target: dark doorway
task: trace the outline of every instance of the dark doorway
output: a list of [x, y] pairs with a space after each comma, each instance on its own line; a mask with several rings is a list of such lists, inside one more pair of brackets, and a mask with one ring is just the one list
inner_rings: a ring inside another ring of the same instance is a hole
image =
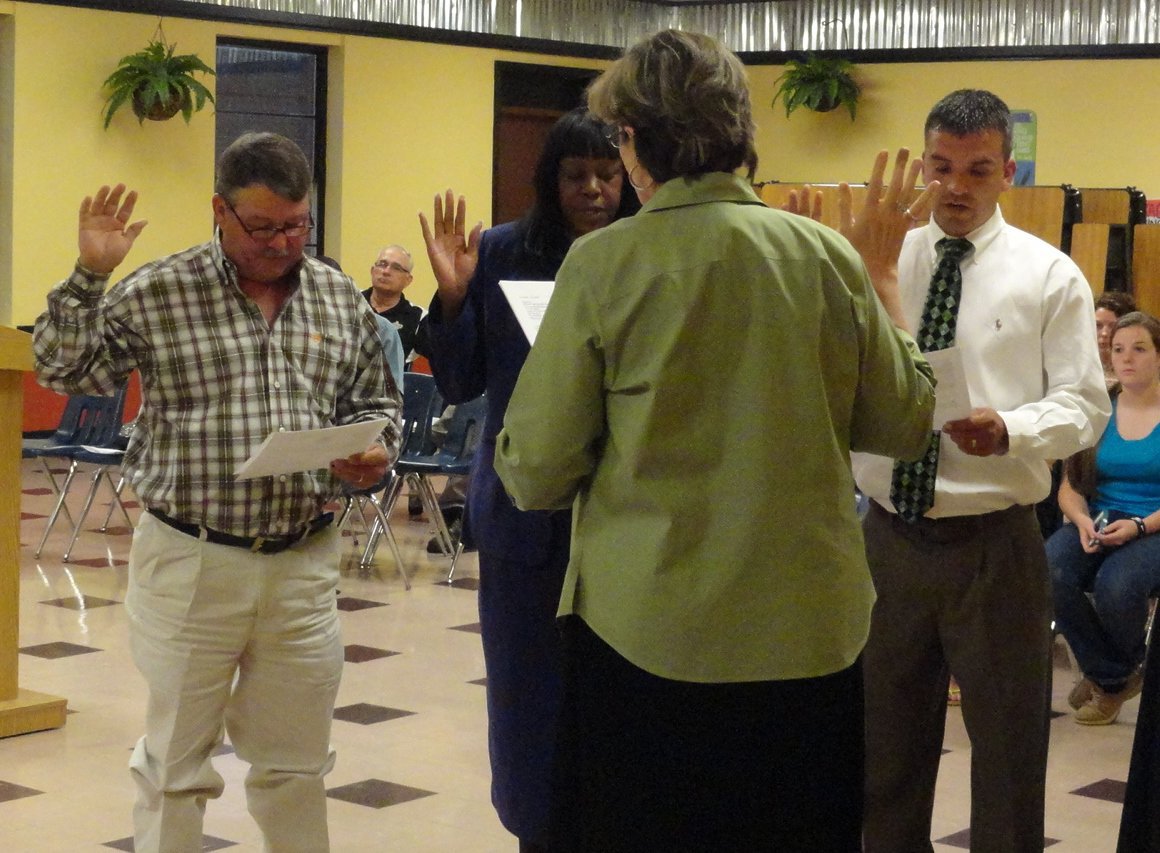
[[498, 224], [520, 218], [534, 201], [532, 178], [547, 133], [557, 119], [566, 112], [584, 103], [584, 91], [588, 84], [600, 72], [592, 70], [500, 61], [496, 63], [495, 84], [495, 102], [492, 223]]

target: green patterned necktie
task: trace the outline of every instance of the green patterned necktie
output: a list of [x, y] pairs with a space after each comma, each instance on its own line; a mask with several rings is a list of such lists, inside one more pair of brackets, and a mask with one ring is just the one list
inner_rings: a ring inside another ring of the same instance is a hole
[[[961, 238], [943, 238], [936, 243], [940, 258], [932, 277], [917, 339], [921, 351], [928, 352], [946, 349], [954, 344], [958, 310], [961, 299], [962, 281], [960, 261], [973, 247], [969, 241]], [[900, 517], [909, 523], [914, 523], [933, 506], [940, 444], [940, 432], [932, 432], [926, 452], [922, 458], [913, 462], [895, 461], [891, 483], [890, 498]]]

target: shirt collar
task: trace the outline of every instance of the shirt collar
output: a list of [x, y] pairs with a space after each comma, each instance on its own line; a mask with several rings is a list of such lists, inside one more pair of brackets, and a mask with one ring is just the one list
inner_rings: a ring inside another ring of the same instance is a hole
[[642, 213], [712, 202], [727, 202], [753, 204], [762, 204], [747, 180], [734, 174], [722, 172], [712, 172], [699, 175], [678, 177], [661, 184], [651, 198], [641, 208]]
[[[979, 258], [991, 245], [1005, 226], [1005, 221], [997, 204], [991, 217], [979, 227], [965, 235], [965, 239], [969, 240], [974, 247], [969, 259], [973, 260]], [[932, 217], [927, 228], [928, 247], [932, 257], [937, 253], [935, 247], [938, 241], [949, 236], [937, 224]]]

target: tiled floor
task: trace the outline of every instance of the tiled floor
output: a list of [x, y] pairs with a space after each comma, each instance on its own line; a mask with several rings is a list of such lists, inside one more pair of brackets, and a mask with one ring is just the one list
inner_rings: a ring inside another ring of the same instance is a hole
[[[392, 524], [413, 577], [407, 592], [383, 548], [377, 566], [383, 577], [360, 577], [356, 568], [343, 577], [340, 598], [347, 664], [332, 733], [339, 761], [328, 779], [332, 844], [335, 853], [514, 853], [515, 843], [499, 824], [489, 803], [482, 659], [478, 634], [474, 554], [461, 559], [455, 586], [442, 583], [448, 560], [426, 554], [427, 524], [408, 521], [402, 500]], [[133, 790], [125, 765], [140, 732], [145, 689], [129, 658], [123, 605], [129, 532], [124, 526], [105, 535], [86, 528], [68, 565], [61, 564], [64, 520], [38, 560], [32, 556], [52, 500], [46, 477], [25, 462], [22, 503], [20, 683], [24, 688], [67, 697], [70, 713], [64, 729], [0, 739], [0, 850], [21, 853], [75, 853], [87, 850], [132, 850], [130, 814]], [[1110, 853], [1115, 847], [1138, 700], [1129, 702], [1116, 725], [1095, 729], [1075, 725], [1064, 711], [1072, 676], [1061, 653], [1056, 673], [1046, 821], [1051, 853]], [[933, 828], [936, 851], [967, 848], [969, 750], [959, 711], [950, 710]], [[260, 851], [259, 836], [245, 809], [242, 781], [246, 768], [226, 746], [214, 763], [228, 783], [223, 797], [207, 806], [205, 850]], [[107, 502], [94, 509], [102, 519]]]

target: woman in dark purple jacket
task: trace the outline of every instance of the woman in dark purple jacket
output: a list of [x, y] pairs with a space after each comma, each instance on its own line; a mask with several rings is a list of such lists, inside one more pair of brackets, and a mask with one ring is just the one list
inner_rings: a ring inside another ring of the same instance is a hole
[[486, 391], [488, 412], [467, 498], [463, 535], [478, 548], [480, 571], [479, 607], [486, 669], [493, 802], [504, 826], [520, 839], [520, 851], [545, 851], [550, 782], [560, 695], [559, 650], [555, 618], [569, 551], [571, 512], [517, 511], [492, 467], [495, 445], [513, 387], [531, 347], [498, 285], [501, 280], [552, 280], [573, 240], [639, 208], [633, 192], [622, 192], [626, 179], [607, 127], [580, 109], [562, 116], [550, 131], [534, 175], [536, 202], [524, 218], [482, 232], [480, 223], [467, 234], [465, 201], [448, 190], [444, 199], [436, 195], [433, 223], [419, 214], [438, 289], [427, 316], [431, 365], [437, 384], [449, 404], [467, 401]]

